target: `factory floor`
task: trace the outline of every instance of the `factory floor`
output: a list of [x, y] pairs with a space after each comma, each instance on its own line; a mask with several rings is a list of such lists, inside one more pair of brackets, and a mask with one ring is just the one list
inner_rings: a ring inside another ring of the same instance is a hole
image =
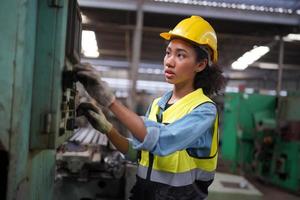
[[[291, 192], [284, 189], [278, 187], [269, 183], [266, 183], [262, 181], [252, 177], [244, 176], [253, 186], [263, 194], [262, 199], [263, 200], [299, 200], [300, 198], [300, 194], [295, 194]], [[230, 173], [230, 171], [228, 165], [221, 160], [219, 160], [218, 163], [218, 172], [229, 173]]]
[[285, 200], [299, 200], [300, 198], [300, 194], [298, 197], [297, 195], [282, 189], [277, 187], [254, 179], [248, 178], [247, 178], [262, 194], [263, 192], [263, 200]]

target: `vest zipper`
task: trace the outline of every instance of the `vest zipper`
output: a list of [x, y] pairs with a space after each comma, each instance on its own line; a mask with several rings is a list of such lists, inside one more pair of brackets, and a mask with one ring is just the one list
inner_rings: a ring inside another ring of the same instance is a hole
[[150, 181], [151, 174], [153, 166], [154, 156], [153, 154], [149, 152], [149, 166], [148, 167], [146, 180], [149, 180]]
[[[150, 181], [151, 174], [153, 166], [154, 156], [153, 154], [149, 152], [149, 164], [147, 172], [146, 180], [149, 180]], [[157, 122], [161, 123], [162, 121], [162, 115], [160, 114], [156, 114]]]

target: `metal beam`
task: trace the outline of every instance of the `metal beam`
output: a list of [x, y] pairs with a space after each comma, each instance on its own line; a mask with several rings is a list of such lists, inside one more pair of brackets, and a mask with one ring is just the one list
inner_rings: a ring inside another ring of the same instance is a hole
[[137, 10], [137, 1], [133, 0], [78, 0], [79, 6], [82, 7], [100, 8], [109, 9], [125, 10], [129, 10], [133, 11]]
[[281, 92], [282, 82], [283, 70], [284, 54], [284, 42], [282, 36], [279, 41], [279, 52], [278, 69], [278, 73], [277, 90], [277, 94], [279, 97], [280, 90]]
[[132, 61], [130, 71], [130, 77], [132, 85], [131, 86], [130, 96], [131, 98], [129, 102], [127, 103], [131, 104], [131, 108], [133, 109], [135, 108], [136, 100], [136, 89], [138, 70], [140, 61], [141, 49], [142, 40], [143, 24], [143, 20], [144, 14], [142, 8], [144, 1], [145, 0], [138, 0], [138, 6], [136, 20], [136, 26], [134, 31], [133, 40], [132, 59]]
[[[245, 70], [241, 71], [229, 69], [225, 69], [223, 70], [225, 75], [228, 79], [241, 79], [239, 80], [248, 79], [266, 80], [271, 80], [277, 82], [278, 71], [276, 70], [272, 70], [253, 68], [248, 68]], [[282, 77], [282, 79], [286, 81], [289, 80], [297, 80], [298, 82], [300, 75], [300, 71], [299, 71], [289, 70], [291, 71], [286, 71], [285, 73]]]
[[[97, 59], [83, 58], [82, 57], [81, 62], [87, 62], [93, 64], [91, 65], [100, 66], [106, 66], [114, 68], [126, 68], [129, 70], [130, 63], [128, 61], [122, 60], [115, 60], [101, 59]], [[160, 63], [150, 62], [140, 62], [139, 64], [139, 68], [147, 68], [158, 69], [162, 69], [163, 67], [164, 66]]]
[[[243, 71], [239, 71], [230, 69], [224, 69], [223, 71], [227, 78], [234, 80], [264, 80], [266, 81], [271, 80], [276, 82], [277, 80], [277, 70], [262, 69], [254, 68], [256, 67], [251, 67]], [[130, 63], [129, 62], [124, 60], [122, 61], [113, 60], [93, 59], [82, 58], [80, 62], [88, 62], [95, 66], [100, 67], [110, 67], [116, 69], [122, 69], [129, 70]], [[285, 75], [284, 73], [283, 80], [286, 81], [290, 80], [293, 81], [298, 81], [300, 76], [300, 67], [299, 70], [286, 70]], [[139, 64], [139, 69], [163, 69], [163, 67], [161, 63], [141, 62]], [[161, 80], [161, 74], [156, 74], [159, 78], [157, 79]], [[155, 76], [155, 74], [151, 75]]]
[[144, 11], [149, 12], [169, 14], [186, 15], [199, 15], [205, 17], [209, 17], [213, 18], [234, 20], [241, 21], [247, 21], [267, 23], [275, 24], [294, 25], [299, 25], [300, 21], [299, 16], [295, 15], [281, 14], [275, 13], [261, 12], [245, 10], [233, 9], [228, 8], [212, 7], [199, 6], [182, 4], [175, 4], [160, 2], [146, 2], [144, 6]]
[[[279, 65], [278, 63], [262, 62], [256, 62], [252, 64], [251, 67], [257, 67], [263, 69], [273, 70], [277, 70], [279, 69]], [[282, 64], [282, 68], [285, 70], [300, 70], [300, 63], [299, 65], [287, 64]]]
[[[300, 24], [300, 19], [299, 15], [293, 14], [283, 14], [277, 13], [256, 11], [235, 9], [229, 8], [215, 7], [211, 7], [198, 5], [194, 5], [174, 3], [158, 2], [150, 1], [146, 1], [141, 9], [145, 12], [180, 15], [199, 15], [205, 17], [233, 20], [240, 21], [245, 21], [267, 23], [273, 24], [292, 25], [296, 26]], [[133, 11], [137, 10], [138, 2], [137, 0], [109, 0], [111, 1], [103, 0], [78, 0], [80, 7], [92, 7], [97, 8], [112, 9], [129, 10]]]
[[[128, 61], [122, 60], [99, 59], [98, 59], [82, 58], [81, 61], [84, 62], [88, 62], [94, 65], [99, 66], [107, 66], [117, 68], [128, 68], [130, 64]], [[278, 63], [277, 63], [256, 62], [247, 69], [247, 72], [253, 73], [253, 71], [258, 71], [267, 73], [268, 72], [276, 72], [278, 69]], [[147, 68], [158, 69], [163, 68], [163, 66], [161, 62], [140, 62], [139, 65], [140, 68]], [[292, 72], [290, 73], [297, 73], [295, 71], [299, 71], [300, 74], [300, 65], [298, 65], [284, 64], [283, 69], [288, 71], [294, 71]], [[230, 69], [226, 69], [226, 72], [237, 72], [242, 73], [245, 71], [239, 71]], [[270, 68], [259, 67], [262, 65], [270, 65]], [[257, 69], [257, 68], [261, 68], [262, 69]]]

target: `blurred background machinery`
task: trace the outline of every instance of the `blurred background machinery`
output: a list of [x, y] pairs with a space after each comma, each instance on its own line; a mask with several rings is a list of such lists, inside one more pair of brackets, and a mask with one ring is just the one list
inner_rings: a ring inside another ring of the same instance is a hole
[[119, 198], [120, 200], [124, 196], [125, 174], [125, 169], [126, 167], [123, 155], [113, 148], [108, 141], [105, 135], [93, 129], [93, 128], [89, 126], [87, 127], [82, 127], [78, 129], [73, 137], [67, 142], [59, 147], [56, 156], [56, 173], [55, 177], [56, 179], [54, 189], [54, 199], [58, 200], [71, 199], [114, 199]]
[[[94, 129], [88, 122], [85, 117], [77, 117], [75, 123], [79, 127], [74, 130], [74, 135], [72, 136], [64, 143], [57, 148], [56, 157], [56, 169], [54, 191], [54, 200], [77, 199], [84, 200], [91, 199], [123, 199], [125, 195], [129, 192], [125, 190], [129, 178], [134, 178], [130, 176], [125, 176], [127, 165], [125, 161], [124, 155], [117, 151], [107, 138], [106, 135]], [[126, 129], [109, 113], [107, 109], [104, 109], [107, 117], [118, 129], [121, 134], [126, 135]], [[83, 97], [87, 101], [93, 101], [83, 89], [83, 88], [78, 85], [78, 101], [82, 101]]]
[[235, 93], [229, 93], [225, 94], [222, 141], [222, 158], [230, 163], [232, 171], [254, 176], [266, 182], [272, 183], [286, 189], [296, 192], [300, 192], [300, 173], [299, 169], [300, 159], [300, 113], [299, 106], [300, 98], [299, 94], [291, 94], [285, 97], [280, 97], [257, 94]]

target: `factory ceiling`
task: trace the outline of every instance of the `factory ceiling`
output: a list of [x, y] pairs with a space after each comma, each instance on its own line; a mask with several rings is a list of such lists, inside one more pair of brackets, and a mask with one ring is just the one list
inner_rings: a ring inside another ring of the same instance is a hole
[[[79, 0], [83, 18], [83, 30], [95, 30], [100, 56], [96, 59], [82, 59], [88, 60], [99, 66], [108, 66], [116, 68], [130, 68], [132, 58], [133, 44], [137, 21], [137, 9], [142, 13], [142, 31], [140, 61], [140, 72], [147, 72], [147, 69], [162, 69], [162, 63], [165, 43], [159, 36], [160, 32], [167, 31], [174, 27], [179, 20], [191, 15], [198, 15], [202, 16], [213, 25], [217, 33], [218, 39], [219, 63], [226, 75], [231, 80], [261, 80], [265, 82], [271, 83], [270, 87], [276, 87], [280, 49], [280, 38], [292, 33], [300, 33], [300, 1], [296, 0], [219, 0], [210, 1], [190, 0], [146, 0], [142, 1], [134, 0], [112, 0], [108, 1], [100, 0]], [[300, 41], [283, 41], [283, 81], [294, 81], [299, 89], [300, 69]], [[265, 55], [243, 71], [238, 71], [231, 69], [231, 64], [246, 52], [252, 49], [255, 46], [270, 46], [270, 52]], [[146, 79], [151, 76], [140, 74], [138, 77]], [[158, 76], [156, 80], [163, 80], [162, 76]]]

